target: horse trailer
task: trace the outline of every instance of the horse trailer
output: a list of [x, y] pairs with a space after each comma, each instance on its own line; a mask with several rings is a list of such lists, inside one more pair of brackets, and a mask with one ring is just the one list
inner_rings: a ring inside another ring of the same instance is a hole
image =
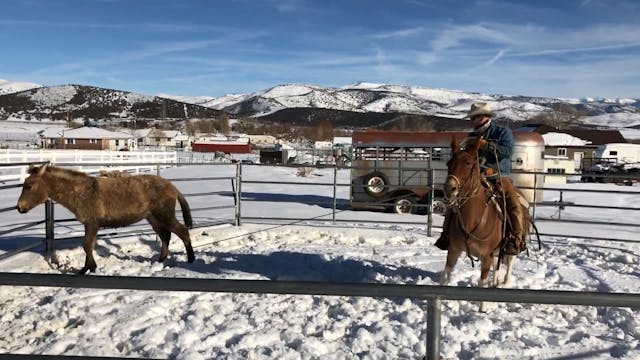
[[[429, 203], [429, 197], [433, 196], [434, 212], [445, 210], [441, 200], [444, 196], [442, 187], [447, 175], [447, 164], [451, 153], [450, 144], [453, 137], [461, 141], [468, 136], [468, 132], [417, 132], [395, 131], [355, 131], [352, 136], [351, 192], [350, 197], [352, 209], [392, 209], [397, 213], [416, 213], [418, 209]], [[540, 134], [529, 132], [514, 132], [515, 144], [512, 156], [512, 168], [515, 172], [510, 175], [516, 186], [520, 187], [527, 200], [531, 202], [542, 197], [539, 189], [535, 194], [532, 188], [538, 183], [539, 187], [544, 181], [543, 175], [525, 174], [517, 172], [542, 172], [544, 168], [543, 156], [544, 152], [544, 140]]]

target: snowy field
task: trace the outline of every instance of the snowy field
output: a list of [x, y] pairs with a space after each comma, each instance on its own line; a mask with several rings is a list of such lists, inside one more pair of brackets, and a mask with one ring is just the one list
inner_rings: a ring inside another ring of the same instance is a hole
[[[0, 353], [199, 359], [204, 358], [253, 359], [418, 359], [425, 355], [426, 322], [423, 302], [409, 299], [162, 292], [53, 288], [7, 287], [0, 288]], [[221, 225], [194, 229], [191, 233], [197, 262], [188, 264], [182, 243], [174, 236], [169, 257], [162, 265], [156, 262], [160, 247], [153, 236], [136, 225], [137, 233], [121, 236], [111, 230], [103, 231], [96, 250], [97, 273], [89, 276], [111, 275], [232, 279], [296, 280], [436, 285], [445, 260], [445, 253], [432, 246], [439, 229], [427, 237], [425, 216], [351, 210], [342, 203], [348, 199], [348, 188], [338, 188], [339, 206], [335, 224], [331, 220], [332, 186], [293, 186], [282, 184], [243, 184], [244, 198], [261, 201], [243, 201], [242, 216], [304, 218], [314, 220], [259, 223], [246, 221], [242, 226]], [[581, 307], [508, 303], [496, 305], [486, 313], [478, 313], [478, 304], [464, 301], [443, 302], [441, 352], [444, 359], [640, 359], [640, 309]], [[514, 269], [514, 287], [529, 289], [640, 293], [640, 244], [635, 242], [591, 241], [569, 236], [544, 236], [542, 251], [531, 245], [531, 256], [521, 256]], [[78, 240], [65, 240], [57, 244], [60, 266], [51, 265], [43, 259], [42, 246], [0, 261], [0, 272], [64, 273], [81, 267], [85, 256]], [[576, 183], [561, 186], [567, 189], [599, 189], [635, 192], [631, 194], [565, 192], [562, 200], [585, 204], [637, 207], [640, 187]], [[637, 228], [539, 222], [541, 232], [638, 240]], [[244, 180], [274, 180], [332, 184], [333, 169], [320, 169], [307, 178], [296, 177], [296, 169], [248, 166], [243, 167]], [[637, 211], [605, 210], [566, 207], [561, 218], [637, 223]], [[235, 166], [186, 166], [161, 171], [167, 179], [234, 176]], [[232, 190], [228, 180], [174, 182], [185, 194]], [[43, 228], [0, 237], [0, 255], [42, 237]], [[461, 258], [450, 283], [455, 286], [474, 286], [480, 271]], [[14, 212], [2, 213], [0, 231], [14, 225], [43, 218], [42, 206], [25, 215]], [[194, 211], [195, 223], [228, 222], [233, 219], [233, 209]], [[229, 192], [213, 196], [189, 198], [192, 208], [234, 204]], [[56, 225], [57, 238], [80, 236], [82, 232], [74, 222]], [[20, 189], [0, 190], [3, 207], [15, 204]], [[537, 208], [537, 216], [557, 216], [556, 208]], [[347, 170], [338, 172], [338, 183], [349, 183]], [[558, 201], [558, 192], [547, 191], [544, 200]], [[61, 208], [56, 207], [57, 219], [71, 216]], [[415, 224], [384, 224], [394, 219]], [[436, 216], [435, 223], [440, 224], [443, 218]]]

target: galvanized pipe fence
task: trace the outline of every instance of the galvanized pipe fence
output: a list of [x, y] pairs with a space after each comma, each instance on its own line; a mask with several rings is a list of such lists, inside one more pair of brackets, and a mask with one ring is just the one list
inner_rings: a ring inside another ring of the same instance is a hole
[[56, 274], [6, 273], [0, 273], [0, 285], [108, 289], [122, 289], [144, 291], [175, 291], [302, 295], [399, 298], [408, 298], [426, 300], [426, 360], [440, 359], [441, 305], [442, 300], [506, 302], [538, 304], [627, 307], [636, 309], [640, 308], [640, 294], [563, 291], [467, 287], [457, 287], [434, 285], [360, 283], [342, 283], [254, 280], [232, 280], [189, 278], [171, 278], [116, 276], [84, 276]]
[[[311, 295], [326, 296], [353, 296], [399, 298], [410, 298], [426, 300], [426, 359], [439, 359], [441, 300], [486, 301], [565, 305], [608, 306], [640, 308], [640, 294], [561, 291], [483, 288], [464, 288], [445, 286], [401, 284], [348, 283], [248, 280], [226, 280], [212, 279], [93, 276], [78, 276], [50, 274], [0, 273], [0, 285], [146, 290], [155, 291], [231, 292], [238, 293]], [[256, 201], [242, 198], [242, 184], [281, 184], [333, 187], [332, 212], [332, 221], [341, 221], [334, 217], [338, 211], [337, 188], [354, 184], [338, 184], [337, 179], [337, 169], [333, 169], [333, 183], [315, 183], [281, 182], [243, 179], [242, 164], [237, 162], [235, 177], [179, 178], [168, 180], [175, 181], [207, 181], [230, 180], [234, 201], [233, 207], [236, 225], [241, 225], [242, 220], [269, 220], [304, 221], [310, 218], [243, 217], [242, 212], [243, 201]], [[45, 243], [45, 257], [54, 257], [54, 204], [49, 200], [45, 206], [45, 220], [33, 222], [0, 232], [4, 235], [45, 223], [45, 240], [18, 250], [23, 251]], [[535, 206], [571, 206], [576, 204], [563, 203], [535, 202]], [[592, 192], [587, 190], [537, 187], [533, 190], [576, 191]], [[213, 195], [228, 192], [204, 192], [185, 194], [192, 197]], [[604, 207], [620, 210], [640, 210], [634, 207]], [[426, 224], [423, 222], [406, 222], [388, 221], [395, 224]], [[428, 231], [431, 231], [430, 203], [428, 203]], [[640, 195], [640, 192], [614, 191], [614, 193]], [[157, 164], [157, 173], [168, 163]], [[6, 207], [0, 212], [13, 211], [16, 207]], [[22, 185], [10, 185], [0, 189], [18, 188]], [[622, 226], [640, 226], [636, 224], [618, 223]], [[201, 209], [191, 209], [195, 211], [224, 207], [210, 207]], [[593, 237], [594, 240], [619, 240]], [[567, 236], [559, 234], [540, 234], [550, 236]], [[622, 240], [624, 242], [640, 242], [640, 240]], [[603, 208], [602, 205], [584, 207]], [[566, 222], [566, 219], [550, 219]], [[434, 187], [431, 181], [431, 192]]]

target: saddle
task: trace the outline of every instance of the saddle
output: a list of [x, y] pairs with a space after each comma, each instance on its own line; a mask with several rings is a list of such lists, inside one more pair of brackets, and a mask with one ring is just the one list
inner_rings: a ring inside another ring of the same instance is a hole
[[[510, 215], [505, 217], [507, 202], [497, 184], [492, 181], [490, 181], [488, 177], [483, 176], [481, 180], [482, 185], [489, 194], [489, 200], [497, 210], [497, 214], [501, 221], [506, 221], [506, 226], [504, 236], [499, 247], [502, 249], [506, 246], [507, 240], [513, 238], [514, 236], [512, 229], [511, 219]], [[527, 199], [518, 190], [517, 193], [518, 200], [522, 210], [521, 212], [522, 216], [519, 223], [523, 224], [523, 228], [528, 223], [529, 203]], [[526, 250], [526, 245], [523, 238], [522, 243]]]

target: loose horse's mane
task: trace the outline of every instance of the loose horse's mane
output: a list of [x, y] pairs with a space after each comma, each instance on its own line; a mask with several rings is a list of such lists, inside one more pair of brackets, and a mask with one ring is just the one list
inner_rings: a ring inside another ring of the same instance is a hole
[[[57, 178], [64, 178], [71, 181], [78, 180], [83, 180], [90, 177], [90, 176], [82, 172], [70, 169], [66, 169], [64, 168], [47, 165], [45, 172]], [[29, 173], [32, 174], [38, 173], [42, 167], [34, 167], [29, 169]]]

